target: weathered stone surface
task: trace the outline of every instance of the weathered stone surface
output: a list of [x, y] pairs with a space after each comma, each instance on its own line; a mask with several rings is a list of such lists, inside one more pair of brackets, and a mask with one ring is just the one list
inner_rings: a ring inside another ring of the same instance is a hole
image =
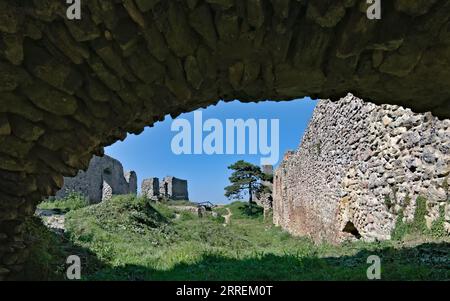
[[136, 172], [132, 171], [127, 171], [129, 172], [125, 172], [124, 175], [126, 181], [129, 185], [129, 194], [137, 194], [137, 188], [138, 184], [137, 180], [137, 176]]
[[[175, 116], [218, 101], [239, 99], [243, 101], [286, 100], [307, 96], [338, 99], [351, 90], [359, 96], [377, 103], [392, 103], [409, 107], [416, 111], [432, 111], [435, 116], [449, 117], [450, 79], [450, 4], [447, 0], [415, 1], [398, 0], [384, 3], [382, 20], [373, 21], [366, 18], [365, 5], [354, 1], [189, 0], [171, 1], [150, 0], [104, 1], [84, 1], [81, 21], [66, 20], [67, 5], [61, 0], [23, 1], [0, 0], [0, 113], [15, 114], [34, 123], [45, 131], [37, 140], [25, 141], [16, 136], [12, 129], [7, 139], [0, 142], [0, 169], [27, 174], [26, 180], [39, 182], [40, 190], [29, 195], [34, 202], [60, 188], [52, 179], [62, 175], [71, 176], [79, 170], [87, 168], [90, 156], [103, 153], [103, 147], [126, 137], [127, 132], [137, 133], [169, 114]], [[15, 191], [1, 196], [0, 209], [14, 211], [14, 206], [3, 207], [1, 203], [14, 203]], [[449, 146], [444, 144], [438, 149], [448, 152]], [[2, 132], [9, 132], [3, 119]]]
[[[444, 182], [449, 180], [450, 155], [440, 152], [439, 146], [449, 141], [450, 137], [437, 135], [441, 131], [450, 133], [449, 120], [440, 120], [428, 114], [416, 114], [409, 110], [398, 106], [386, 105], [380, 106], [362, 101], [351, 94], [337, 102], [323, 100], [319, 102], [307, 131], [304, 136], [299, 149], [294, 153], [288, 153], [276, 171], [274, 179], [274, 222], [296, 235], [307, 235], [318, 241], [323, 240], [337, 242], [354, 237], [361, 237], [366, 240], [380, 240], [389, 239], [399, 210], [404, 210], [405, 220], [412, 221], [417, 197], [422, 196], [428, 199], [428, 205], [441, 203], [446, 204], [450, 196]], [[438, 207], [434, 206], [427, 214], [428, 225], [438, 217]], [[446, 171], [442, 172], [436, 163], [439, 158]], [[410, 142], [410, 136], [419, 136], [418, 141]]]
[[143, 196], [151, 200], [158, 200], [160, 194], [159, 193], [160, 186], [159, 183], [159, 179], [157, 178], [151, 178], [149, 179], [144, 179], [141, 186], [141, 192]]
[[90, 163], [89, 168], [85, 171], [80, 171], [76, 177], [72, 178], [65, 178], [63, 188], [55, 194], [57, 199], [62, 198], [73, 192], [79, 193], [88, 198], [91, 203], [96, 203], [108, 200], [114, 195], [137, 194], [137, 177], [135, 171], [124, 172], [122, 165], [119, 161], [105, 155], [104, 157], [100, 157], [94, 156]]
[[188, 188], [188, 184], [187, 180], [179, 179], [175, 177], [171, 176], [167, 176], [160, 181], [160, 195], [164, 198], [175, 200], [189, 200]]
[[184, 180], [171, 176], [166, 176], [161, 181], [157, 178], [144, 179], [141, 185], [141, 191], [142, 195], [148, 199], [153, 200], [165, 199], [176, 200], [189, 200], [188, 187], [188, 181]]

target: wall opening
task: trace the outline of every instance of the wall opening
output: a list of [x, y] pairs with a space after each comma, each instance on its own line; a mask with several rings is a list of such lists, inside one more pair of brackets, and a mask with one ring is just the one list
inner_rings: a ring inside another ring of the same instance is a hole
[[355, 238], [360, 239], [361, 237], [361, 236], [358, 230], [355, 226], [351, 221], [348, 221], [343, 230], [342, 230], [343, 232], [352, 234]]
[[169, 197], [168, 183], [164, 183], [164, 197]]

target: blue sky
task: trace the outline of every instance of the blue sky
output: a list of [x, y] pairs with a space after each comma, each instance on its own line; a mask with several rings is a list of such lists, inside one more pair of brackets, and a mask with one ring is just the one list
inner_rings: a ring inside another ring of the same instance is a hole
[[[133, 170], [137, 173], [139, 186], [143, 179], [151, 177], [163, 177], [169, 175], [188, 180], [189, 198], [194, 201], [210, 201], [214, 203], [227, 203], [228, 201], [224, 195], [224, 187], [229, 185], [228, 178], [232, 172], [226, 167], [239, 160], [244, 160], [259, 165], [261, 155], [208, 155], [204, 154], [198, 155], [175, 155], [171, 148], [171, 142], [177, 132], [171, 131], [172, 119], [168, 115], [165, 121], [157, 123], [152, 128], [148, 127], [139, 135], [128, 135], [125, 141], [116, 143], [105, 150], [106, 154], [120, 160], [124, 166], [125, 170]], [[279, 119], [280, 163], [284, 154], [288, 150], [297, 148], [314, 110], [317, 101], [306, 99], [284, 102], [275, 102], [243, 103], [236, 101], [228, 103], [220, 102], [216, 105], [202, 110], [203, 120], [213, 118], [221, 120], [224, 126], [226, 119], [267, 119], [269, 124], [271, 119]], [[177, 117], [188, 119], [194, 128], [194, 113], [190, 112]], [[249, 136], [247, 132], [246, 142], [247, 148]], [[204, 132], [203, 137], [209, 134]]]

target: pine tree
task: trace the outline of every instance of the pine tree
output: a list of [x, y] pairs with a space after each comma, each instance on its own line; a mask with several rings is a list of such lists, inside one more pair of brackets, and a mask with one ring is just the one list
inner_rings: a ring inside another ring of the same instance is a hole
[[261, 180], [264, 175], [259, 167], [250, 163], [240, 160], [227, 168], [233, 170], [232, 175], [228, 178], [231, 184], [225, 188], [225, 196], [231, 199], [235, 199], [239, 200], [243, 198], [247, 193], [248, 195], [249, 206], [251, 207], [254, 202], [253, 199], [253, 194], [261, 189]]

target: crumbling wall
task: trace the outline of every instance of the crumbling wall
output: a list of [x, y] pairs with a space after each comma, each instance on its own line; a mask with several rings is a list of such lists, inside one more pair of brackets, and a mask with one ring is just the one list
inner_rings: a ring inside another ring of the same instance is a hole
[[188, 187], [188, 181], [171, 176], [166, 176], [161, 181], [157, 178], [144, 179], [141, 185], [141, 191], [142, 195], [152, 200], [157, 200], [160, 198], [164, 198], [174, 200], [189, 200]]
[[141, 191], [142, 195], [151, 200], [158, 200], [160, 193], [159, 194], [160, 187], [158, 178], [150, 178], [148, 179], [144, 179], [141, 185]]
[[160, 183], [160, 195], [167, 198], [174, 200], [189, 200], [188, 189], [188, 184], [187, 180], [179, 179], [175, 177], [169, 176], [163, 179]]
[[81, 194], [89, 199], [91, 203], [97, 203], [109, 199], [114, 195], [137, 194], [137, 177], [134, 171], [124, 173], [123, 165], [119, 161], [108, 156], [99, 157], [94, 156], [91, 161], [87, 170], [88, 171], [79, 171], [77, 176], [70, 178], [64, 178], [64, 185], [62, 189], [56, 193], [56, 198], [58, 199], [66, 197], [70, 192], [76, 192]]
[[323, 240], [338, 242], [351, 237], [362, 238], [366, 240], [382, 240], [389, 239], [398, 213], [404, 210], [405, 220], [412, 220], [417, 197], [422, 196], [427, 199], [428, 214], [426, 218], [429, 226], [437, 218], [440, 206], [446, 206], [447, 213], [445, 227], [450, 232], [449, 197], [448, 188], [450, 156], [450, 120], [438, 120], [429, 113], [415, 114], [410, 110], [397, 106], [366, 103], [351, 94], [337, 102], [323, 100], [319, 102], [298, 150], [288, 154], [275, 172], [274, 183], [274, 222], [294, 234], [309, 236], [318, 241]]
[[137, 175], [135, 171], [129, 171], [124, 173], [125, 180], [128, 184], [129, 190], [129, 194], [137, 194], [138, 183], [137, 179]]

